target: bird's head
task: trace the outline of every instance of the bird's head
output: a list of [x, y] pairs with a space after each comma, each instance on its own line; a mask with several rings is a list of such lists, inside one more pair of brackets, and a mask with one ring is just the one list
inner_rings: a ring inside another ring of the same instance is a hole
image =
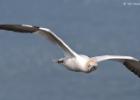
[[96, 61], [94, 59], [90, 59], [87, 63], [86, 65], [87, 69], [87, 73], [91, 72], [97, 69], [97, 65], [98, 65]]

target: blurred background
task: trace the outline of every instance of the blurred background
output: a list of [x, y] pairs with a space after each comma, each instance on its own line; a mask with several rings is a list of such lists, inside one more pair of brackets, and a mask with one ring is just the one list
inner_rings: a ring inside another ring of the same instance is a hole
[[[28, 34], [20, 34], [12, 32], [0, 31], [0, 100], [94, 100], [138, 100], [140, 97], [140, 79], [131, 72], [127, 70], [124, 66], [118, 63], [114, 62], [105, 62], [101, 63], [99, 68], [96, 71], [89, 74], [71, 72], [64, 68], [63, 66], [53, 63], [52, 60], [63, 57], [62, 51], [57, 47], [53, 45], [45, 39], [40, 37]], [[63, 38], [65, 42], [69, 44], [73, 49], [79, 53], [85, 54], [91, 56], [106, 54], [110, 54], [127, 55], [136, 57], [140, 59], [140, 5], [124, 5], [124, 2], [134, 2], [139, 3], [139, 0], [70, 0], [0, 0], [0, 23], [2, 24], [6, 23], [19, 24], [28, 24], [46, 27], [50, 28], [53, 31], [59, 36]]]

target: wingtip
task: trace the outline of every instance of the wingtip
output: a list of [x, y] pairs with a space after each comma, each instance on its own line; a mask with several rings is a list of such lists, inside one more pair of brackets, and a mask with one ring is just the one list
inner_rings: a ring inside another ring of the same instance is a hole
[[25, 24], [0, 24], [0, 29], [3, 30], [13, 31], [18, 32], [27, 33], [31, 33], [35, 32], [39, 30], [39, 27], [38, 26], [34, 26]]
[[[122, 64], [125, 65], [127, 69], [128, 69], [140, 78], [140, 66], [135, 67], [135, 66], [132, 65], [128, 62], [126, 61]], [[140, 65], [140, 61], [136, 61], [136, 63]]]

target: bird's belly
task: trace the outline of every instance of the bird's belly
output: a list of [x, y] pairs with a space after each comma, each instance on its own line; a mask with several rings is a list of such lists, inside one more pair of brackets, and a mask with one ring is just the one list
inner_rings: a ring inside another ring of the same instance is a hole
[[79, 71], [79, 67], [80, 67], [75, 58], [71, 58], [64, 61], [64, 66], [68, 69], [74, 71]]
[[72, 58], [68, 58], [70, 59], [66, 59], [64, 62], [64, 66], [68, 69], [74, 71], [84, 71], [85, 67], [85, 61], [80, 60], [82, 59]]

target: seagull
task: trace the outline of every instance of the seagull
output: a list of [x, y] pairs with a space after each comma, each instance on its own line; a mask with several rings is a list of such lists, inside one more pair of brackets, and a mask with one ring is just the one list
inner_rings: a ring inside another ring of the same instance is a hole
[[64, 65], [66, 68], [72, 71], [79, 72], [89, 73], [97, 69], [99, 63], [105, 61], [109, 60], [116, 61], [121, 63], [132, 72], [138, 76], [140, 79], [140, 60], [139, 60], [135, 58], [130, 56], [112, 55], [106, 55], [90, 57], [86, 55], [80, 54], [77, 53], [68, 46], [62, 39], [49, 29], [47, 28], [35, 26], [23, 24], [0, 24], [0, 30], [4, 30], [17, 32], [22, 33], [29, 33], [38, 34], [43, 36], [47, 38], [53, 43], [60, 47], [63, 51], [64, 53], [64, 57], [59, 59], [55, 61], [56, 63]]

